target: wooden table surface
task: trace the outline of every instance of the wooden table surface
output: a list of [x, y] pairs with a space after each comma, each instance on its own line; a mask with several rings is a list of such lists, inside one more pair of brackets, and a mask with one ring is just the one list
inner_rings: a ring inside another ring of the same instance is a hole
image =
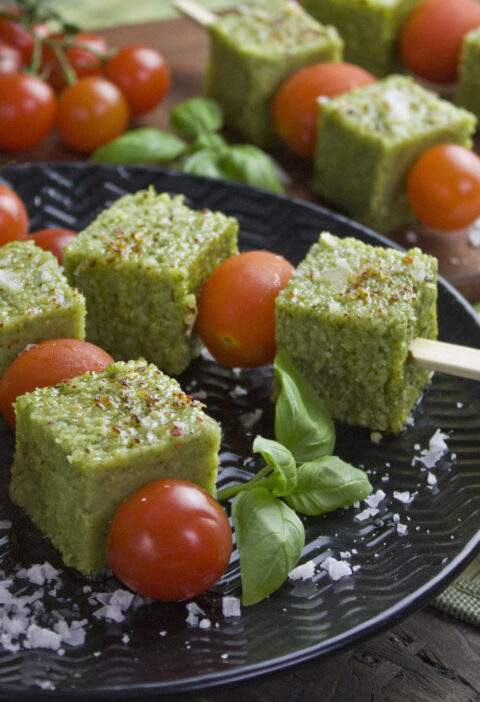
[[[347, 651], [286, 670], [283, 674], [261, 678], [230, 686], [195, 692], [174, 698], [190, 702], [403, 702], [480, 702], [480, 630], [444, 615], [430, 606], [385, 632]], [[115, 28], [103, 32], [113, 46], [139, 42], [158, 48], [164, 55], [172, 71], [173, 85], [171, 92], [159, 108], [143, 118], [135, 126], [151, 125], [167, 128], [167, 110], [184, 97], [198, 95], [202, 93], [202, 79], [208, 48], [204, 32], [188, 20], [178, 19], [165, 22]], [[419, 244], [439, 257], [441, 273], [471, 301], [480, 300], [480, 248], [471, 247], [466, 236], [458, 235], [419, 236]], [[71, 161], [83, 158], [61, 146], [57, 135], [53, 134], [38, 147], [13, 158], [1, 155], [0, 163], [35, 161]], [[309, 184], [311, 172], [307, 163], [279, 152], [276, 156], [293, 179], [287, 191], [294, 196], [312, 200]], [[404, 244], [404, 232], [394, 238]]]

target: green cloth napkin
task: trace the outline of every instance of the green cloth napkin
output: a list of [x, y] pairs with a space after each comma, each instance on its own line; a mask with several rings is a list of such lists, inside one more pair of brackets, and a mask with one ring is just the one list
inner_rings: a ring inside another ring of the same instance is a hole
[[[172, 0], [142, 0], [138, 3], [131, 0], [81, 0], [50, 0], [49, 5], [59, 11], [64, 19], [69, 21], [86, 30], [91, 30], [126, 24], [144, 23], [149, 21], [169, 19], [180, 16], [178, 12], [174, 9]], [[233, 0], [195, 0], [201, 5], [213, 11], [220, 11], [239, 4]]]
[[[180, 15], [174, 8], [172, 0], [144, 0], [136, 3], [131, 0], [81, 0], [50, 0], [50, 5], [57, 8], [64, 18], [84, 29], [97, 29], [124, 24], [142, 23], [150, 21], [169, 19]], [[480, 556], [461, 574], [456, 581], [445, 589], [431, 604], [437, 608], [459, 619], [480, 627]], [[234, 0], [195, 0], [201, 5], [213, 11], [219, 11], [238, 6]], [[480, 313], [480, 301], [475, 307]]]

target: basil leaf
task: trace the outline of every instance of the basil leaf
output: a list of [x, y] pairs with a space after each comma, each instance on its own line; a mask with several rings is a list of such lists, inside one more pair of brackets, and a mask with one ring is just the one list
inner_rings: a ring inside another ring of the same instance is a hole
[[242, 601], [245, 606], [257, 603], [280, 587], [299, 560], [305, 541], [304, 527], [298, 516], [281, 500], [271, 495], [267, 488], [259, 486], [254, 489], [238, 493], [232, 504], [232, 519], [236, 536], [236, 542], [239, 554], [242, 586]]
[[285, 499], [292, 508], [303, 514], [311, 516], [319, 515], [339, 508], [352, 505], [356, 502], [365, 499], [372, 491], [372, 486], [365, 472], [352, 466], [335, 456], [325, 456], [314, 461], [308, 462], [298, 468], [296, 488]]
[[210, 133], [218, 131], [223, 127], [224, 121], [223, 113], [219, 104], [213, 100], [201, 97], [193, 97], [179, 103], [170, 111], [169, 116], [171, 126], [182, 134], [189, 136], [197, 136], [204, 133]]
[[217, 150], [220, 154], [227, 146], [227, 142], [221, 135], [213, 133], [204, 133], [197, 136], [194, 142], [189, 147], [190, 152], [194, 152], [203, 149]]
[[233, 181], [242, 182], [253, 186], [270, 190], [279, 193], [283, 193], [284, 189], [279, 179], [272, 159], [264, 152], [256, 146], [248, 144], [239, 144], [232, 146], [226, 151], [222, 160], [222, 166], [228, 179]]
[[269, 475], [262, 483], [263, 486], [268, 485], [274, 496], [281, 497], [290, 494], [295, 487], [297, 482], [297, 467], [296, 462], [290, 451], [280, 443], [257, 435], [254, 441], [253, 446], [253, 451], [261, 454], [266, 461], [269, 467], [273, 470], [273, 474]]
[[296, 368], [285, 350], [280, 350], [275, 358], [274, 367], [275, 375], [281, 386], [275, 409], [275, 433], [276, 439], [290, 450], [299, 464], [333, 453], [335, 441], [335, 427], [329, 413], [324, 404], [312, 386]]
[[185, 142], [174, 135], [162, 130], [151, 127], [146, 127], [130, 131], [100, 147], [91, 154], [90, 161], [98, 163], [111, 163], [126, 164], [170, 161], [181, 155], [187, 148]]
[[219, 163], [219, 155], [217, 150], [207, 149], [202, 149], [190, 155], [185, 161], [182, 167], [182, 171], [188, 173], [216, 178], [225, 178], [224, 174]]

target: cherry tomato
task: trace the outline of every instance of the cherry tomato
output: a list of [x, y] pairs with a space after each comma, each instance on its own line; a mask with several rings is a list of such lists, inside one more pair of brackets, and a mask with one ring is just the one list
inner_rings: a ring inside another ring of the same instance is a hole
[[71, 242], [76, 237], [77, 233], [71, 230], [59, 228], [47, 228], [49, 229], [39, 230], [30, 234], [28, 238], [34, 240], [36, 245], [54, 254], [57, 258], [60, 264], [62, 263], [63, 253], [64, 246]]
[[60, 97], [57, 123], [63, 143], [76, 150], [89, 153], [123, 133], [128, 126], [129, 116], [128, 106], [124, 96], [118, 87], [110, 81], [98, 76], [88, 76], [67, 87]]
[[14, 151], [28, 149], [39, 143], [48, 134], [55, 124], [57, 112], [57, 104], [55, 94], [49, 85], [35, 76], [23, 74], [0, 76], [0, 149], [7, 151]]
[[275, 299], [278, 293], [286, 284], [294, 272], [293, 266], [283, 257], [267, 251], [249, 251], [224, 260], [210, 275], [199, 296], [196, 332], [210, 352], [219, 363], [232, 367], [254, 367], [268, 364], [273, 361], [276, 349], [275, 338]]
[[467, 226], [480, 216], [480, 158], [470, 149], [454, 144], [442, 144], [429, 149], [420, 156], [410, 171], [407, 180], [407, 195], [411, 206], [420, 221], [431, 227], [442, 230], [456, 230]]
[[0, 76], [19, 73], [23, 65], [21, 53], [15, 48], [5, 43], [0, 41]]
[[[102, 36], [86, 32], [80, 32], [70, 38], [71, 44], [70, 48], [66, 49], [66, 57], [77, 78], [98, 74], [102, 67], [104, 59], [108, 53], [109, 49], [107, 41]], [[49, 83], [55, 90], [59, 91], [65, 88], [67, 83], [63, 70], [51, 46], [45, 45], [43, 49], [43, 58], [42, 67]], [[65, 35], [52, 35], [53, 40], [65, 41]]]
[[145, 596], [162, 600], [182, 600], [196, 596], [204, 592], [220, 578], [229, 563], [232, 547], [232, 535], [227, 516], [218, 502], [203, 489], [188, 481], [177, 479], [163, 479], [149, 483], [124, 501], [114, 515], [107, 539], [107, 559], [114, 573], [122, 582], [135, 591]]
[[376, 81], [374, 76], [358, 66], [344, 62], [327, 62], [309, 66], [299, 70], [291, 76], [281, 85], [274, 98], [272, 115], [275, 133], [298, 155], [307, 158], [312, 158], [314, 154], [319, 107], [319, 101], [323, 97], [331, 97]]
[[170, 76], [168, 68], [161, 54], [157, 51], [146, 46], [136, 44], [122, 47], [108, 62], [105, 67], [105, 75], [121, 89], [125, 96], [129, 105], [131, 115], [137, 117], [154, 108], [162, 99], [170, 87]]
[[[22, 60], [25, 65], [29, 64], [32, 58], [34, 42], [34, 35], [21, 21], [21, 12], [17, 7], [8, 8], [8, 12], [13, 15], [18, 15], [19, 21], [0, 16], [0, 39], [9, 45], [14, 47], [19, 50], [22, 56]], [[49, 33], [49, 28], [47, 24], [36, 24], [34, 30], [39, 37], [46, 37]]]
[[407, 68], [413, 73], [425, 79], [440, 83], [450, 83], [456, 80], [462, 43], [465, 33], [480, 25], [480, 5], [474, 0], [424, 0], [413, 11], [407, 20], [401, 33], [399, 43], [401, 57]]
[[11, 189], [4, 185], [0, 185], [0, 246], [10, 241], [25, 239], [29, 226], [29, 221], [27, 211], [23, 202], [19, 196]]
[[102, 370], [113, 361], [112, 357], [100, 348], [88, 342], [74, 339], [54, 339], [27, 346], [8, 367], [0, 381], [0, 409], [11, 428], [15, 430], [15, 418], [13, 403], [17, 397], [38, 387], [52, 386], [75, 377], [89, 371], [98, 372]]

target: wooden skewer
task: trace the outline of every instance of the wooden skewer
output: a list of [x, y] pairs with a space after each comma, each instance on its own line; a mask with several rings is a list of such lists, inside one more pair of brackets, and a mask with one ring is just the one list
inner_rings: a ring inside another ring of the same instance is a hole
[[411, 359], [414, 365], [420, 367], [438, 371], [457, 376], [476, 380], [480, 380], [480, 349], [463, 346], [432, 340], [421, 338], [414, 338], [410, 346]]
[[192, 0], [174, 0], [173, 4], [176, 9], [203, 27], [207, 27], [216, 21], [217, 17], [214, 13], [198, 4]]
[[[457, 376], [476, 380], [480, 380], [480, 349], [476, 349], [422, 338], [415, 338], [412, 342], [410, 348], [410, 356], [412, 363], [416, 366]], [[177, 10], [203, 27], [207, 27], [217, 20], [217, 16], [209, 10], [201, 6], [194, 0], [174, 0], [173, 5]]]

